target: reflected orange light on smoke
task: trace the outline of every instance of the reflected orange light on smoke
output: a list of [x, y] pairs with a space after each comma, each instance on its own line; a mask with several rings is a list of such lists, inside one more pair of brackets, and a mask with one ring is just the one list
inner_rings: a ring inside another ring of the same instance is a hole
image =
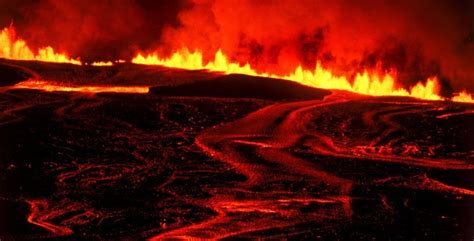
[[17, 60], [33, 60], [46, 62], [67, 63], [79, 65], [82, 63], [78, 60], [72, 59], [66, 55], [55, 52], [53, 48], [48, 46], [40, 49], [34, 52], [28, 46], [24, 40], [17, 38], [15, 30], [12, 25], [8, 28], [4, 28], [0, 33], [0, 58], [12, 59]]
[[15, 89], [34, 89], [52, 92], [56, 91], [61, 92], [76, 92], [99, 93], [105, 92], [118, 93], [148, 93], [149, 89], [148, 87], [140, 86], [69, 86], [56, 83], [52, 82], [36, 80], [30, 80], [21, 82], [12, 87]]
[[170, 58], [162, 58], [155, 54], [144, 56], [140, 54], [131, 61], [136, 64], [159, 65], [176, 68], [191, 69], [205, 69], [211, 71], [223, 72], [227, 74], [243, 74], [255, 76], [268, 77], [290, 80], [309, 86], [326, 89], [335, 89], [346, 90], [358, 93], [376, 96], [409, 96], [429, 100], [439, 100], [443, 99], [439, 95], [439, 83], [435, 77], [426, 80], [425, 84], [420, 82], [410, 89], [397, 88], [395, 78], [388, 73], [384, 74], [375, 73], [368, 70], [357, 74], [355, 78], [352, 80], [345, 76], [338, 76], [332, 73], [332, 71], [324, 68], [321, 64], [317, 64], [314, 70], [305, 70], [300, 66], [290, 74], [285, 76], [281, 76], [265, 73], [259, 73], [253, 69], [249, 64], [242, 65], [230, 62], [228, 57], [223, 54], [220, 50], [215, 54], [214, 60], [208, 63], [204, 63], [202, 53], [198, 51], [192, 52], [186, 49], [174, 53]]

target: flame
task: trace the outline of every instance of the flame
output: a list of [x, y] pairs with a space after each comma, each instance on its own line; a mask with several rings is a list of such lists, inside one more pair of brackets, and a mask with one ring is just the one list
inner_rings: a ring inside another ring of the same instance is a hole
[[[356, 74], [354, 78], [334, 74], [331, 70], [325, 68], [318, 62], [313, 70], [306, 70], [299, 66], [291, 73], [287, 75], [278, 75], [266, 73], [259, 73], [248, 64], [243, 65], [231, 62], [227, 56], [220, 50], [217, 51], [213, 61], [205, 63], [201, 51], [190, 52], [187, 48], [174, 53], [168, 58], [163, 58], [155, 54], [144, 56], [139, 54], [131, 61], [136, 64], [159, 65], [176, 68], [195, 70], [202, 69], [229, 74], [241, 74], [290, 80], [312, 87], [327, 89], [335, 89], [351, 91], [357, 93], [376, 96], [407, 96], [429, 100], [441, 100], [442, 98], [439, 94], [440, 86], [436, 77], [428, 78], [425, 83], [419, 82], [410, 89], [397, 88], [395, 74], [366, 70]], [[19, 60], [30, 60], [47, 62], [66, 63], [81, 65], [81, 60], [70, 58], [65, 54], [55, 52], [53, 48], [48, 46], [33, 52], [22, 38], [17, 38], [15, 28], [11, 26], [0, 31], [0, 58]], [[83, 87], [70, 87], [53, 84], [47, 84], [47, 82], [32, 81], [22, 83], [16, 87], [23, 88], [29, 86], [36, 89], [40, 88], [49, 91], [71, 91], [104, 92], [106, 88], [110, 92], [128, 92], [139, 93], [148, 92], [148, 88], [139, 90], [134, 87], [115, 87], [125, 91], [114, 91], [108, 87], [87, 86]], [[452, 101], [474, 103], [472, 95], [464, 91], [452, 98]], [[125, 63], [122, 60], [102, 62], [93, 62], [91, 66], [111, 66], [117, 63]]]
[[468, 93], [465, 90], [461, 92], [454, 96], [453, 95], [452, 101], [457, 102], [463, 102], [470, 103], [474, 103], [474, 99], [472, 95]]
[[82, 63], [78, 60], [69, 58], [67, 55], [55, 52], [53, 48], [48, 46], [40, 49], [35, 53], [30, 49], [24, 40], [17, 38], [15, 30], [12, 25], [8, 28], [4, 28], [0, 33], [0, 58], [12, 59], [17, 60], [33, 60], [46, 62], [67, 63], [79, 65]]
[[175, 68], [191, 69], [193, 70], [202, 69], [230, 74], [242, 74], [256, 76], [276, 78], [289, 80], [317, 88], [346, 90], [358, 93], [376, 96], [409, 96], [422, 99], [431, 100], [441, 100], [439, 93], [439, 84], [436, 77], [427, 79], [425, 83], [419, 82], [409, 90], [401, 88], [397, 88], [394, 75], [388, 73], [382, 74], [372, 72], [367, 70], [357, 74], [353, 81], [349, 78], [345, 76], [337, 76], [318, 62], [314, 70], [304, 70], [301, 66], [288, 75], [282, 76], [265, 73], [259, 73], [253, 69], [248, 63], [243, 66], [237, 63], [230, 62], [228, 57], [220, 50], [216, 52], [214, 60], [204, 65], [203, 54], [199, 51], [191, 52], [186, 48], [173, 54], [168, 58], [162, 58], [155, 54], [151, 54], [146, 56], [139, 54], [132, 60], [133, 64], [160, 65]]
[[112, 66], [116, 64], [120, 64], [125, 63], [127, 62], [124, 60], [117, 60], [113, 61], [104, 61], [94, 62], [90, 65], [95, 66], [99, 66], [97, 67], [106, 66]]
[[94, 62], [90, 65], [95, 66], [112, 66], [114, 63], [110, 61], [105, 62], [101, 61], [99, 62]]
[[38, 80], [28, 80], [19, 83], [12, 87], [15, 89], [34, 89], [46, 91], [51, 92], [59, 91], [60, 92], [75, 92], [98, 93], [106, 92], [115, 93], [148, 93], [150, 87], [142, 86], [70, 86], [53, 82]]

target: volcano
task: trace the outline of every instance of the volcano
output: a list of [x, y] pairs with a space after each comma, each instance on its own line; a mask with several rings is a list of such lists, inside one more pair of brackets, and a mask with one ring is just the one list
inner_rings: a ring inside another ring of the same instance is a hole
[[201, 0], [159, 1], [138, 0], [92, 1], [53, 0], [6, 2], [0, 2], [0, 39], [0, 240], [211, 240], [472, 240], [474, 235], [474, 126], [473, 17], [474, 4], [470, 0], [429, 2], [397, 1], [334, 1], [306, 0], [298, 2], [286, 0], [267, 1]]

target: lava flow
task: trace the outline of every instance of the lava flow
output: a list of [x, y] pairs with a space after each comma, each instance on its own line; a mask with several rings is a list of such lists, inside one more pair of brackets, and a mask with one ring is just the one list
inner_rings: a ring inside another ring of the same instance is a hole
[[[236, 187], [233, 196], [229, 190], [217, 188], [208, 189], [216, 197], [203, 203], [218, 213], [212, 219], [158, 235], [152, 240], [173, 239], [220, 239], [255, 233], [264, 230], [281, 229], [301, 225], [306, 219], [316, 223], [343, 220], [353, 220], [354, 199], [353, 194], [362, 185], [400, 187], [419, 190], [428, 190], [453, 195], [474, 196], [474, 190], [449, 185], [427, 175], [429, 169], [450, 170], [474, 170], [468, 153], [457, 153], [446, 150], [440, 150], [436, 140], [422, 141], [424, 133], [408, 130], [404, 124], [413, 115], [423, 116], [429, 113], [448, 111], [447, 106], [438, 103], [401, 101], [396, 102], [365, 98], [351, 94], [337, 92], [320, 100], [276, 104], [252, 113], [244, 118], [209, 130], [198, 136], [196, 143], [209, 155], [234, 167], [240, 173], [246, 176], [246, 180]], [[363, 166], [380, 165], [414, 168], [421, 174], [400, 178], [398, 174], [378, 173]], [[305, 182], [306, 189], [296, 192], [291, 192], [284, 182]], [[337, 174], [344, 165], [352, 166], [350, 171], [373, 173], [363, 177], [349, 173], [342, 175]], [[383, 212], [388, 212], [392, 209], [382, 197]], [[442, 125], [438, 124], [431, 127], [446, 134]], [[410, 135], [410, 139], [398, 134], [400, 131]], [[316, 199], [311, 191], [318, 190]], [[378, 133], [372, 139], [370, 133]], [[413, 141], [414, 145], [405, 145]], [[307, 208], [306, 212], [298, 211]], [[266, 187], [263, 191], [258, 187]]]
[[0, 41], [0, 240], [413, 240], [472, 240], [474, 236], [474, 85], [474, 28], [474, 2], [470, 0], [413, 1], [333, 0], [176, 0], [38, 0], [0, 0], [0, 27]]
[[11, 88], [18, 89], [32, 89], [41, 90], [49, 92], [59, 91], [60, 92], [76, 92], [99, 93], [105, 92], [116, 93], [148, 93], [150, 87], [138, 86], [116, 86], [118, 85], [110, 86], [86, 86], [88, 85], [74, 86], [68, 85], [46, 81], [38, 80], [29, 80], [18, 83]]
[[[280, 239], [311, 240], [315, 237], [349, 239], [355, 233], [361, 237], [384, 238], [390, 226], [390, 236], [409, 237], [416, 235], [460, 239], [471, 236], [469, 209], [474, 198], [472, 154], [474, 105], [396, 97], [374, 97], [342, 91], [319, 90], [287, 81], [240, 75], [216, 75], [202, 71], [188, 72], [195, 80], [169, 87], [174, 80], [163, 76], [182, 76], [180, 71], [159, 68], [152, 76], [168, 80], [168, 86], [153, 87], [148, 94], [128, 94], [80, 95], [68, 92], [72, 87], [38, 81], [19, 82], [16, 87], [29, 83], [31, 88], [62, 90], [61, 92], [25, 91], [17, 88], [0, 91], [0, 141], [4, 147], [0, 149], [3, 159], [0, 174], [6, 181], [0, 183], [0, 204], [5, 206], [5, 200], [13, 204], [10, 212], [1, 210], [3, 216], [14, 221], [9, 230], [1, 232], [27, 238], [114, 239], [124, 238], [160, 240], [226, 239]], [[99, 79], [98, 83], [112, 83], [119, 76], [135, 77], [151, 67], [138, 65], [123, 65], [110, 68], [90, 67], [86, 69], [111, 79]], [[76, 78], [84, 66], [63, 66], [55, 72], [64, 80]], [[257, 89], [239, 97], [234, 94], [242, 85]], [[50, 63], [21, 63], [37, 69], [49, 69]], [[420, 221], [413, 224], [409, 222], [414, 215]], [[168, 90], [171, 96], [163, 97], [163, 90]], [[410, 230], [425, 230], [414, 235]], [[13, 68], [11, 72], [21, 72], [21, 68]], [[426, 205], [426, 199], [438, 205]], [[407, 231], [406, 223], [415, 226]], [[16, 61], [3, 61], [19, 65]], [[211, 88], [208, 83], [220, 87]]]

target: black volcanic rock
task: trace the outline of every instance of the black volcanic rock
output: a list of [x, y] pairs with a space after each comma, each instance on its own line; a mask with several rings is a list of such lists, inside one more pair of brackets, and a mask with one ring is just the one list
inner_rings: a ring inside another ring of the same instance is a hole
[[10, 86], [22, 81], [29, 79], [32, 75], [23, 70], [19, 67], [16, 67], [11, 65], [1, 64], [0, 62], [0, 86]]
[[[107, 93], [89, 94], [22, 90], [0, 91], [0, 240], [172, 240], [176, 239], [277, 240], [472, 240], [474, 233], [473, 190], [474, 104], [418, 100], [406, 97], [369, 97], [338, 91], [325, 100], [298, 101], [277, 103], [256, 98], [281, 99], [320, 98], [330, 92], [299, 85], [288, 81], [237, 75], [224, 76], [204, 71], [187, 71], [154, 66], [123, 64], [107, 67], [84, 66], [26, 61], [0, 60], [4, 64], [44, 80], [78, 86], [84, 85], [175, 86], [166, 88], [153, 87], [152, 94]], [[173, 91], [179, 95], [253, 98], [164, 98], [157, 94], [170, 95]]]
[[309, 87], [293, 82], [285, 80], [260, 77], [256, 77], [237, 74], [232, 74], [215, 78], [211, 80], [204, 81], [200, 81], [192, 83], [175, 86], [162, 86], [150, 88], [150, 93], [159, 95], [170, 96], [194, 96], [211, 97], [234, 98], [250, 98], [274, 100], [299, 99], [320, 99], [332, 92]]

